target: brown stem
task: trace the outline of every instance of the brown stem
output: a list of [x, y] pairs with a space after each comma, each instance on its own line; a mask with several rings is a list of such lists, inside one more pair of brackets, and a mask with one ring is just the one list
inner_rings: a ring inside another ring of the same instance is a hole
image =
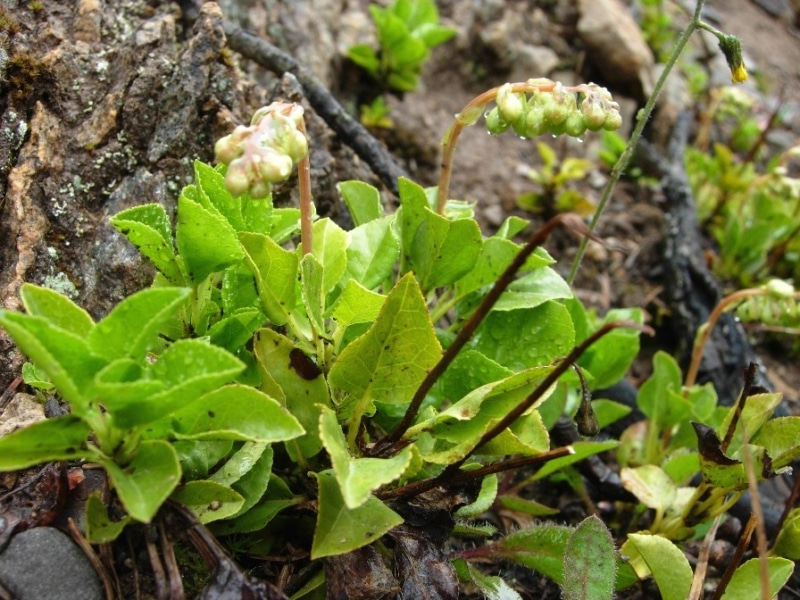
[[720, 600], [734, 572], [739, 565], [746, 550], [750, 543], [751, 538], [756, 526], [756, 519], [754, 515], [751, 515], [740, 537], [734, 553], [717, 585], [712, 600]]
[[[458, 138], [464, 126], [473, 124], [477, 119], [471, 118], [475, 111], [482, 111], [485, 105], [496, 99], [499, 86], [484, 92], [470, 101], [456, 116], [453, 124], [446, 134], [443, 144], [443, 154], [437, 200], [437, 213], [443, 216], [448, 196], [452, 170], [453, 156]], [[521, 82], [512, 84], [512, 91], [516, 93], [537, 91], [546, 92], [553, 91], [556, 82], [546, 83], [543, 79], [541, 83]], [[573, 88], [565, 88], [566, 91]]]
[[[301, 241], [304, 255], [312, 252], [313, 246], [313, 242], [312, 225], [313, 221], [311, 191], [310, 169], [310, 146], [308, 151], [298, 164], [298, 176], [299, 198], [301, 229]], [[307, 133], [304, 120], [300, 120], [298, 128], [307, 138]]]
[[418, 495], [436, 487], [446, 485], [456, 485], [491, 474], [527, 466], [542, 464], [554, 459], [573, 454], [575, 450], [570, 446], [565, 446], [534, 456], [523, 457], [499, 461], [474, 470], [458, 472], [455, 476], [443, 480], [444, 471], [440, 476], [435, 478], [411, 483], [402, 487], [377, 493], [377, 497], [382, 500], [395, 500], [405, 497]]
[[721, 449], [723, 453], [727, 452], [740, 417], [748, 397], [752, 395], [752, 391], [755, 384], [755, 377], [757, 373], [757, 365], [754, 363], [750, 363], [745, 372], [745, 383], [741, 394], [735, 405], [732, 417], [724, 438], [721, 443]]
[[698, 332], [693, 349], [692, 358], [684, 382], [684, 387], [691, 387], [696, 381], [704, 349], [714, 327], [723, 313], [731, 304], [752, 296], [767, 295], [768, 291], [758, 288], [740, 290], [729, 295], [724, 298], [718, 303], [710, 314], [707, 321]]
[[651, 328], [630, 321], [619, 320], [606, 323], [585, 340], [573, 348], [569, 355], [558, 363], [537, 387], [521, 402], [489, 430], [485, 432], [471, 452], [458, 461], [449, 465], [439, 477], [445, 479], [452, 478], [469, 457], [487, 443], [499, 435], [509, 427], [544, 395], [551, 386], [556, 383], [560, 376], [574, 364], [591, 345], [613, 330], [621, 327], [637, 329], [650, 335], [654, 333]]
[[564, 213], [553, 218], [531, 236], [528, 241], [501, 275], [459, 332], [440, 360], [428, 373], [415, 393], [403, 418], [394, 430], [376, 443], [372, 453], [376, 455], [389, 455], [398, 449], [392, 447], [401, 439], [413, 422], [423, 401], [435, 383], [453, 361], [472, 336], [502, 294], [512, 282], [531, 254], [544, 243], [555, 227], [562, 224], [586, 236], [588, 230], [580, 218], [574, 214]]

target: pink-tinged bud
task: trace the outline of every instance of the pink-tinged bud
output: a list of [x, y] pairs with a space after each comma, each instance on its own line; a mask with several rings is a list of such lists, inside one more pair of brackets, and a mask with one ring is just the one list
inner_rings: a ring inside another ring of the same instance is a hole
[[581, 104], [581, 112], [583, 113], [586, 126], [590, 131], [598, 131], [602, 129], [607, 118], [607, 113], [602, 99], [590, 94]]
[[300, 130], [295, 130], [288, 133], [284, 144], [283, 145], [284, 149], [293, 162], [296, 163], [303, 159], [308, 152], [308, 141], [305, 135]]
[[273, 183], [286, 180], [291, 174], [293, 163], [289, 156], [272, 151], [264, 150], [260, 154], [252, 156], [252, 162], [254, 167], [262, 179], [268, 182]]
[[250, 185], [250, 178], [245, 164], [242, 159], [235, 159], [230, 164], [224, 179], [224, 183], [225, 187], [232, 195], [237, 196], [247, 192]]

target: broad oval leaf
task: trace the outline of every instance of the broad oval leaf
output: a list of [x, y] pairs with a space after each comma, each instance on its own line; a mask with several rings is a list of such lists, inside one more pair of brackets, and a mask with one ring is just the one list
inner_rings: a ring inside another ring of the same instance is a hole
[[187, 482], [175, 490], [170, 497], [174, 500], [191, 509], [200, 522], [204, 524], [231, 517], [239, 512], [244, 502], [244, 498], [237, 492], [231, 488], [218, 482], [205, 480]]
[[168, 442], [161, 440], [142, 441], [132, 461], [125, 467], [118, 465], [114, 461], [99, 454], [93, 458], [104, 466], [123, 504], [131, 517], [141, 522], [149, 523], [160, 507], [168, 498], [180, 482], [181, 470], [176, 452]]
[[373, 491], [397, 479], [405, 472], [411, 461], [411, 451], [408, 447], [390, 458], [353, 458], [350, 454], [342, 429], [333, 410], [322, 405], [319, 426], [321, 440], [330, 456], [336, 480], [347, 509], [354, 509], [368, 501]]
[[159, 204], [152, 203], [131, 208], [120, 212], [110, 219], [111, 224], [131, 242], [144, 255], [169, 282], [175, 285], [180, 285], [184, 283], [184, 278], [177, 260], [173, 244], [171, 226], [165, 208]]
[[12, 471], [51, 461], [74, 460], [85, 455], [87, 437], [90, 432], [89, 426], [76, 416], [66, 415], [61, 417], [43, 420], [4, 436], [0, 437], [0, 471]]
[[153, 422], [182, 408], [197, 400], [205, 393], [230, 381], [244, 369], [244, 364], [234, 356], [223, 349], [198, 339], [185, 339], [176, 342], [170, 346], [148, 370], [148, 377], [164, 382], [167, 389], [151, 397], [148, 402], [121, 406], [113, 413], [115, 425], [125, 429]]
[[247, 263], [256, 279], [256, 285], [263, 310], [269, 319], [277, 325], [284, 325], [288, 321], [289, 313], [294, 309], [296, 302], [296, 287], [299, 264], [297, 253], [283, 249], [270, 238], [262, 234], [242, 232], [238, 236], [245, 253]]
[[[749, 600], [762, 597], [762, 582], [760, 570], [759, 558], [752, 558], [738, 567], [731, 578], [725, 591], [722, 596], [722, 600]], [[773, 599], [788, 581], [792, 574], [795, 567], [794, 562], [782, 557], [767, 557], [769, 577], [769, 595]]]
[[372, 220], [348, 232], [349, 243], [347, 249], [347, 273], [366, 288], [371, 290], [376, 288], [391, 275], [399, 255], [400, 243], [393, 227], [394, 216]]
[[293, 439], [303, 434], [304, 430], [296, 418], [281, 406], [279, 402], [256, 389], [245, 385], [231, 384], [210, 392], [171, 415], [170, 420], [175, 435], [181, 439], [229, 439], [271, 443]]
[[88, 410], [88, 400], [90, 396], [94, 377], [105, 365], [106, 361], [92, 352], [86, 340], [66, 330], [54, 325], [44, 318], [0, 309], [0, 324], [8, 333], [23, 353], [34, 362], [37, 368], [47, 374], [64, 399], [71, 403], [74, 414], [81, 414]]
[[[692, 585], [693, 573], [685, 554], [671, 541], [658, 535], [628, 534], [628, 540], [622, 550], [624, 554], [630, 545], [641, 558], [654, 578], [664, 600], [685, 600]], [[643, 572], [638, 575], [644, 576]]]
[[616, 575], [616, 551], [612, 537], [604, 523], [597, 516], [592, 515], [580, 523], [567, 542], [564, 555], [564, 573], [563, 596], [565, 600], [588, 600], [611, 599], [614, 595]]
[[424, 299], [413, 274], [406, 274], [389, 294], [375, 324], [363, 335], [349, 344], [341, 353], [331, 369], [328, 380], [332, 387], [342, 391], [348, 395], [340, 408], [340, 414], [350, 416], [374, 413], [374, 403], [400, 404], [409, 401], [429, 370], [441, 358], [441, 347], [433, 329]]
[[201, 282], [210, 274], [223, 269], [234, 264], [243, 258], [244, 254], [233, 227], [217, 210], [210, 210], [191, 198], [185, 189], [178, 199], [178, 220], [176, 228], [176, 243], [189, 277], [195, 283]]
[[85, 339], [94, 326], [94, 322], [88, 313], [65, 296], [51, 289], [26, 283], [20, 288], [20, 296], [28, 314], [32, 316], [43, 317], [52, 324]]
[[319, 490], [318, 498], [319, 508], [310, 557], [314, 560], [322, 557], [343, 554], [369, 544], [403, 522], [402, 517], [393, 511], [377, 498], [371, 496], [367, 501], [354, 509], [348, 509], [341, 494], [336, 478], [332, 470], [314, 473], [318, 482]]
[[126, 357], [130, 357], [136, 360], [142, 360], [149, 349], [158, 338], [159, 331], [167, 320], [171, 319], [179, 308], [189, 296], [189, 290], [185, 288], [173, 288], [166, 287], [141, 290], [122, 301], [90, 331], [89, 340], [90, 346], [95, 353], [109, 360]]
[[[379, 190], [373, 186], [361, 181], [354, 180], [337, 183], [337, 188], [349, 211], [356, 227], [358, 227], [382, 216], [383, 210]], [[369, 47], [369, 52], [375, 57], [374, 51]]]

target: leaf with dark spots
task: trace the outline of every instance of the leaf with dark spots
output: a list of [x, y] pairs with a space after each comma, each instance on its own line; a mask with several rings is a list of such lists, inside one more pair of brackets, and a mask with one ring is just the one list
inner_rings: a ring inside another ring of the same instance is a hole
[[327, 592], [327, 600], [381, 600], [395, 598], [400, 588], [399, 584], [384, 562], [382, 557], [375, 547], [370, 545], [345, 554], [327, 557], [323, 560], [325, 569]]
[[724, 454], [721, 448], [721, 442], [714, 429], [701, 423], [692, 422], [692, 425], [695, 430], [698, 440], [698, 449], [700, 454], [703, 459], [720, 465], [733, 465], [740, 464], [740, 461], [730, 458]]

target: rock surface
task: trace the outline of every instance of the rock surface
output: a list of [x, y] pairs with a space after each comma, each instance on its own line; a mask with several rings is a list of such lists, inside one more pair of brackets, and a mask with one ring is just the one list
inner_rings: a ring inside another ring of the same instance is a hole
[[0, 556], [0, 586], [6, 589], [18, 600], [101, 600], [106, 597], [96, 573], [80, 548], [66, 535], [57, 529], [49, 527], [38, 527], [15, 535]]

